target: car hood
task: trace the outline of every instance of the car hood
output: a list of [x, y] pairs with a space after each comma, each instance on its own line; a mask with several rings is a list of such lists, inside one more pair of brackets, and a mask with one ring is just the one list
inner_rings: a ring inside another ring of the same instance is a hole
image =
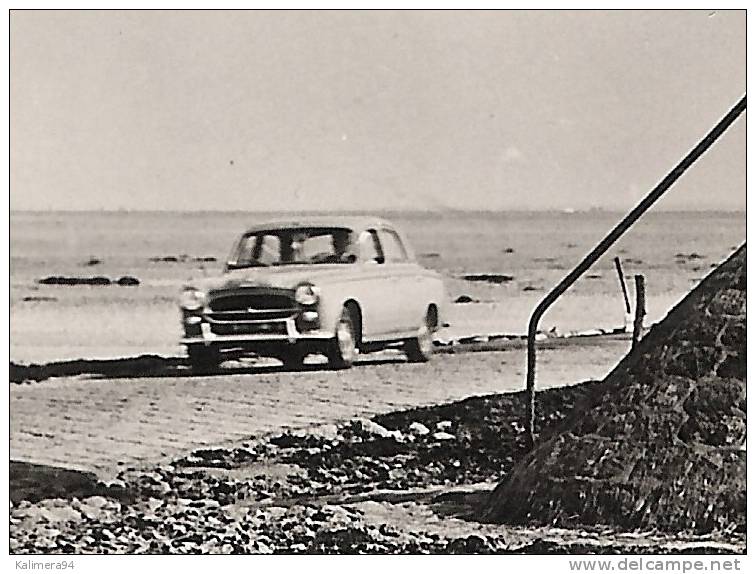
[[324, 264], [320, 265], [296, 265], [276, 267], [259, 267], [230, 270], [219, 277], [203, 278], [188, 282], [187, 285], [206, 292], [221, 291], [249, 287], [265, 287], [293, 289], [302, 282], [322, 283], [332, 278], [342, 277], [349, 273], [353, 264]]

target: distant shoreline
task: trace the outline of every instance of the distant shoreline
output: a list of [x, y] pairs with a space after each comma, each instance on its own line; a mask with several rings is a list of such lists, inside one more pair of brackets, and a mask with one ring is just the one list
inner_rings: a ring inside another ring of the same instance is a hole
[[[9, 215], [86, 214], [120, 215], [127, 214], [154, 214], [159, 215], [178, 214], [199, 215], [203, 214], [224, 215], [250, 214], [255, 215], [279, 214], [296, 215], [357, 215], [367, 213], [381, 215], [434, 215], [451, 214], [474, 215], [529, 214], [593, 215], [621, 215], [627, 213], [627, 210], [613, 209], [507, 209], [486, 210], [482, 209], [397, 209], [333, 210], [292, 210], [288, 209], [276, 210], [169, 210], [157, 209], [153, 210], [109, 209], [74, 210], [49, 210], [13, 209], [9, 210]], [[747, 209], [660, 209], [652, 209], [648, 214], [706, 214], [747, 215]]]

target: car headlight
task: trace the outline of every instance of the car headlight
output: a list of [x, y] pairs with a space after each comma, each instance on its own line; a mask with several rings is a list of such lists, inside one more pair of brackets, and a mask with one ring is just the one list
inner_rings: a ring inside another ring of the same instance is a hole
[[186, 289], [182, 291], [180, 299], [180, 306], [184, 309], [190, 311], [198, 310], [204, 307], [206, 300], [206, 295], [201, 291], [194, 289]]
[[302, 305], [313, 305], [318, 302], [320, 295], [320, 289], [313, 285], [308, 283], [309, 284], [301, 284], [296, 288], [294, 296], [296, 302]]

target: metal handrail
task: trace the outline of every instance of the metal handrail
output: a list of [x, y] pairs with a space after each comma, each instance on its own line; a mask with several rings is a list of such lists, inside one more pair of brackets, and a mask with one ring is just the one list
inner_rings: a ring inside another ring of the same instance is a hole
[[622, 236], [685, 172], [734, 122], [746, 108], [746, 96], [743, 97], [712, 129], [642, 201], [619, 222], [611, 231], [557, 286], [552, 289], [536, 307], [529, 320], [527, 352], [527, 372], [526, 387], [528, 397], [526, 419], [527, 438], [529, 449], [535, 444], [535, 396], [536, 336], [540, 320], [549, 307]]

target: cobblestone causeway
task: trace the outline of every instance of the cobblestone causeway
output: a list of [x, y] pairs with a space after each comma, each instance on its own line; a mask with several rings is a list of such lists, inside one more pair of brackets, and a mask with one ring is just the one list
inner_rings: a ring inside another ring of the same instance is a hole
[[[394, 360], [359, 364], [347, 371], [312, 370], [297, 372], [254, 370], [203, 377], [186, 376], [120, 379], [60, 378], [32, 384], [10, 385], [10, 459], [92, 470], [105, 477], [116, 473], [119, 468], [157, 462], [195, 448], [233, 443], [250, 436], [287, 428], [303, 427], [416, 406], [436, 404], [475, 395], [521, 390], [524, 384], [525, 353], [521, 350], [436, 356], [430, 364], [416, 365]], [[539, 352], [538, 387], [542, 388], [603, 377], [627, 350], [627, 341], [612, 341], [578, 348], [565, 347]]]

